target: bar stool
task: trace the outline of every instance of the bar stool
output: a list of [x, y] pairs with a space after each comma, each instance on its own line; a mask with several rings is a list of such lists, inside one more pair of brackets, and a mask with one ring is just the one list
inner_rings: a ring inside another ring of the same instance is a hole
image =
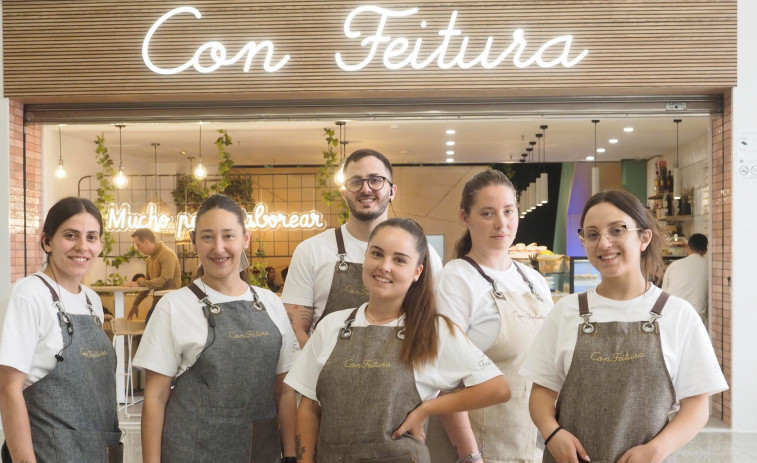
[[127, 365], [125, 373], [123, 370], [123, 365], [118, 366], [117, 375], [123, 375], [125, 378], [125, 394], [124, 405], [118, 408], [124, 411], [127, 417], [138, 416], [142, 414], [129, 414], [128, 407], [132, 406], [139, 402], [134, 399], [134, 388], [132, 358], [132, 351], [133, 337], [144, 334], [145, 325], [145, 321], [130, 321], [125, 317], [121, 317], [112, 319], [113, 341], [114, 348], [121, 337], [127, 341]]

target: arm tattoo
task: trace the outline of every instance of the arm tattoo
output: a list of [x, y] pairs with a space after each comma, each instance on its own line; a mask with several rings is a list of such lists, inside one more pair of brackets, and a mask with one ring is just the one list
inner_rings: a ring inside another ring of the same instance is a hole
[[302, 446], [301, 437], [298, 433], [295, 438], [296, 440], [295, 446], [296, 456], [298, 461], [302, 461], [304, 456], [305, 450], [306, 449]]

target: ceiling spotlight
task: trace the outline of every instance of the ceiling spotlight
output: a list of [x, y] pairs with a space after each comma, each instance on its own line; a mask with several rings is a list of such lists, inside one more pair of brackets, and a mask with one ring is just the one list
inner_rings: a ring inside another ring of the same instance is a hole
[[618, 143], [618, 139], [614, 138], [608, 140], [610, 144], [614, 144]]
[[634, 128], [632, 127], [626, 127], [622, 130], [625, 130], [623, 131], [629, 133], [634, 131]]
[[446, 134], [451, 135], [455, 134], [457, 132], [453, 129], [448, 129], [447, 131], [446, 129]]
[[446, 151], [446, 155], [450, 155], [450, 156], [455, 154], [455, 151], [451, 150], [447, 150], [449, 151]]
[[453, 141], [447, 141], [446, 144], [448, 146], [454, 146], [455, 144], [455, 142]]
[[604, 153], [606, 151], [605, 148], [599, 148], [595, 151], [597, 151], [597, 153]]
[[595, 157], [593, 156], [586, 156], [585, 160], [586, 159], [588, 161], [594, 161], [595, 159]]
[[450, 163], [454, 162], [454, 158], [450, 157], [449, 156], [446, 160], [446, 162]]

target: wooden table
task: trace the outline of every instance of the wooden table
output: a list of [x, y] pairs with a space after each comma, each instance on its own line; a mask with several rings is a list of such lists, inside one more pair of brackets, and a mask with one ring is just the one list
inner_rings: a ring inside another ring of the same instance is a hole
[[[89, 286], [92, 290], [98, 293], [113, 293], [114, 297], [114, 318], [120, 318], [125, 316], [124, 303], [124, 293], [149, 291], [151, 289], [144, 287], [108, 286]], [[125, 375], [124, 342], [118, 342], [115, 347], [117, 364], [116, 383], [117, 401], [124, 404], [126, 400], [125, 387]]]

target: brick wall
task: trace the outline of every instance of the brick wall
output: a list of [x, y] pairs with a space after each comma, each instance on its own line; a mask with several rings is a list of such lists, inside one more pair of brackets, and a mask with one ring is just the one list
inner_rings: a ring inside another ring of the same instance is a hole
[[[712, 219], [710, 251], [712, 255], [712, 277], [711, 288], [712, 300], [710, 330], [712, 342], [728, 383], [731, 384], [731, 287], [730, 283], [731, 267], [731, 234], [732, 225], [731, 212], [732, 164], [731, 91], [724, 95], [723, 116], [712, 117], [712, 184], [711, 191]], [[729, 390], [711, 397], [711, 415], [731, 425], [731, 394]]]
[[[43, 253], [39, 245], [42, 201], [41, 197], [42, 177], [40, 127], [27, 126], [24, 135], [23, 114], [23, 103], [10, 99], [9, 143], [10, 147], [10, 221], [10, 240], [11, 244], [10, 259], [11, 283], [38, 270], [43, 262]], [[24, 173], [24, 137], [26, 137], [26, 170]], [[24, 194], [24, 182], [26, 182], [26, 191]], [[23, 227], [26, 220], [26, 229]]]

